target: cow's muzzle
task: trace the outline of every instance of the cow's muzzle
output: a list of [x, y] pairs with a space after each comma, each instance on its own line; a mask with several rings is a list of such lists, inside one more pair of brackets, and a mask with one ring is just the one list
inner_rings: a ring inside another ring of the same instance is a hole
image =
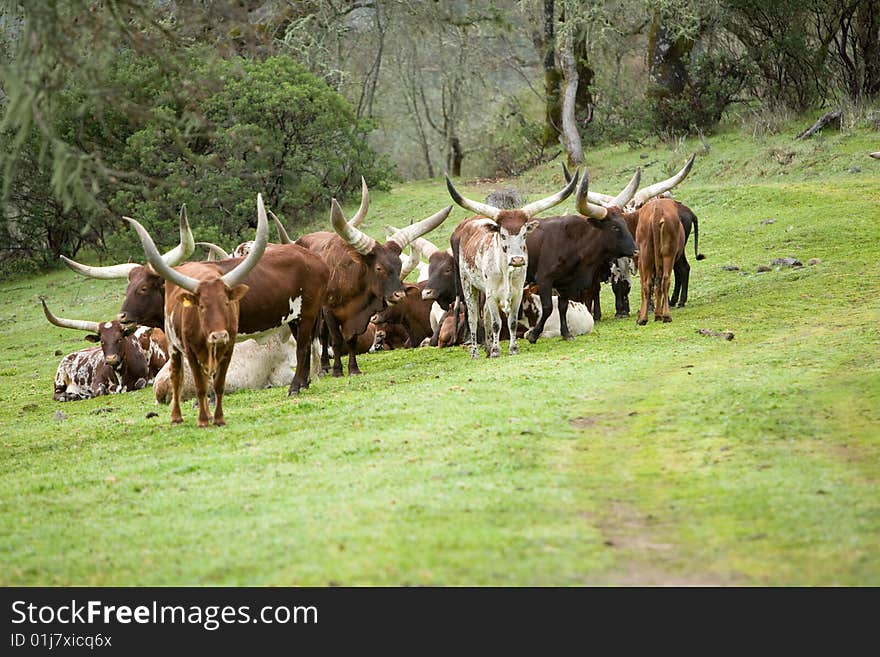
[[402, 291], [397, 291], [392, 294], [387, 300], [388, 303], [393, 304], [397, 303], [401, 301], [406, 297], [406, 292]]
[[526, 262], [525, 258], [522, 256], [512, 256], [509, 261], [510, 266], [515, 267], [520, 267], [525, 266]]
[[228, 343], [229, 339], [228, 331], [222, 330], [224, 331], [216, 331], [209, 333], [208, 338], [208, 344], [224, 344]]
[[115, 355], [109, 355], [105, 356], [105, 362], [110, 366], [115, 368], [120, 362], [119, 356], [114, 354]]
[[421, 295], [422, 299], [427, 300], [437, 300], [437, 293], [435, 289], [426, 287], [422, 291]]

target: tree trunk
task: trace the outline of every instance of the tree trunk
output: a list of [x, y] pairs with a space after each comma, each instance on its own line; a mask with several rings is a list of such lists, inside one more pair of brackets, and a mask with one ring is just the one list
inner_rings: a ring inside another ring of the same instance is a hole
[[573, 37], [569, 31], [560, 50], [560, 59], [565, 80], [565, 88], [562, 106], [562, 132], [560, 139], [568, 155], [568, 164], [573, 167], [581, 165], [584, 161], [584, 157], [581, 140], [575, 116], [575, 111], [579, 80], [579, 76], [572, 47]]
[[554, 0], [544, 0], [544, 37], [542, 43], [544, 51], [545, 89], [545, 125], [542, 137], [542, 144], [546, 147], [558, 142], [562, 122], [561, 91], [562, 73], [556, 66], [555, 55], [554, 14], [555, 6]]
[[667, 97], [679, 95], [683, 92], [688, 80], [687, 67], [687, 61], [694, 44], [694, 40], [683, 37], [673, 40], [672, 35], [661, 19], [661, 15], [658, 11], [654, 16], [649, 32], [648, 55], [649, 73], [652, 85], [651, 94], [657, 97]]
[[856, 13], [855, 22], [856, 39], [861, 51], [863, 71], [862, 92], [865, 98], [872, 99], [880, 95], [880, 0], [863, 0]]
[[454, 177], [460, 177], [462, 162], [464, 156], [458, 136], [452, 136], [449, 141], [448, 150], [448, 159], [447, 164], [450, 175]]

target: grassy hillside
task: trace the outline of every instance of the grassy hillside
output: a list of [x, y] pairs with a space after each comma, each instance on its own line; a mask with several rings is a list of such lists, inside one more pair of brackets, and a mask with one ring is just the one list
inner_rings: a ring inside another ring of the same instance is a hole
[[[56, 314], [99, 321], [116, 315], [124, 282], [85, 280], [68, 271], [0, 284], [0, 455], [0, 583], [7, 585], [332, 585], [537, 585], [723, 584], [746, 585], [880, 585], [880, 245], [880, 164], [865, 155], [878, 147], [878, 135], [857, 131], [795, 144], [790, 133], [756, 141], [729, 132], [712, 139], [708, 155], [698, 142], [640, 148], [615, 147], [589, 154], [591, 180], [599, 191], [616, 193], [641, 163], [646, 184], [673, 173], [693, 150], [700, 153], [692, 174], [676, 193], [700, 218], [702, 261], [692, 263], [689, 306], [674, 310], [672, 324], [606, 319], [576, 341], [520, 342], [520, 356], [472, 361], [463, 349], [398, 351], [360, 357], [364, 377], [318, 380], [297, 399], [287, 399], [284, 388], [236, 393], [226, 400], [227, 428], [198, 430], [188, 403], [183, 427], [170, 427], [168, 407], [156, 407], [151, 390], [66, 404], [52, 402], [52, 381], [59, 355], [86, 346], [81, 334], [47, 325], [36, 297], [44, 293]], [[450, 202], [442, 181], [417, 181], [374, 196], [366, 230], [379, 237], [383, 225], [422, 218]], [[502, 184], [514, 185], [534, 199], [562, 186], [558, 164], [548, 164], [514, 181], [461, 183], [460, 190], [476, 199]], [[756, 268], [784, 255], [818, 264], [756, 273]], [[466, 212], [457, 208], [431, 239], [442, 244]], [[732, 342], [702, 335], [701, 328], [734, 331]], [[611, 316], [614, 302], [606, 288], [603, 306]]]

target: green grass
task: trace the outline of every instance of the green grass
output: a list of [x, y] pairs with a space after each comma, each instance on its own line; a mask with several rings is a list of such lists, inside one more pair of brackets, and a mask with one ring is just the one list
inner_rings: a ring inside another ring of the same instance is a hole
[[[47, 325], [36, 297], [44, 293], [58, 315], [95, 320], [112, 317], [121, 303], [123, 282], [85, 280], [66, 270], [0, 284], [0, 574], [3, 585], [403, 585], [586, 585], [675, 584], [762, 585], [880, 585], [880, 245], [880, 164], [862, 155], [877, 148], [876, 134], [852, 132], [794, 145], [789, 134], [756, 142], [728, 133], [715, 138], [677, 194], [700, 217], [702, 262], [693, 262], [689, 306], [674, 310], [672, 324], [606, 319], [576, 341], [520, 342], [521, 355], [471, 361], [461, 349], [398, 351], [360, 357], [364, 377], [318, 380], [296, 400], [280, 389], [236, 393], [226, 399], [227, 428], [198, 430], [188, 403], [183, 427], [170, 427], [168, 407], [154, 404], [151, 390], [66, 404], [50, 399], [58, 355], [86, 346], [81, 335]], [[617, 147], [590, 154], [591, 179], [598, 190], [617, 193], [637, 164], [658, 161], [645, 171], [646, 184], [669, 174], [695, 147], [690, 141], [674, 152], [658, 145], [639, 150]], [[384, 224], [423, 218], [449, 202], [441, 181], [417, 181], [374, 196], [366, 227], [378, 237]], [[510, 182], [536, 198], [562, 185], [557, 163]], [[786, 255], [821, 263], [757, 274], [757, 266]], [[441, 244], [465, 213], [458, 208], [432, 238]], [[492, 185], [461, 182], [462, 191], [480, 200]], [[735, 331], [731, 342], [697, 334], [699, 328]], [[613, 305], [608, 289], [602, 291], [608, 315]]]

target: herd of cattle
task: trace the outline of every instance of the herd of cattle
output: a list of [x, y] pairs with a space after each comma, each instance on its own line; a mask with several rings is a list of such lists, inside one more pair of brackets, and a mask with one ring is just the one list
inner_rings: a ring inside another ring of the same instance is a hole
[[[257, 195], [257, 226], [255, 240], [241, 244], [229, 254], [216, 245], [198, 242], [210, 251], [207, 261], [186, 261], [196, 248], [184, 207], [180, 216], [180, 244], [161, 255], [148, 231], [136, 220], [125, 217], [140, 239], [147, 263], [92, 267], [61, 257], [73, 271], [95, 278], [128, 278], [125, 298], [116, 319], [101, 323], [55, 317], [41, 296], [45, 317], [56, 326], [87, 331], [87, 340], [101, 344], [64, 356], [55, 377], [55, 400], [65, 401], [139, 389], [152, 382], [157, 400], [171, 403], [171, 423], [183, 422], [180, 402], [194, 396], [198, 399], [200, 427], [224, 425], [222, 394], [239, 389], [289, 384], [288, 394], [298, 394], [321, 370], [337, 376], [343, 376], [342, 356], [348, 356], [348, 374], [360, 374], [356, 355], [382, 349], [470, 343], [471, 357], [478, 357], [481, 343], [488, 357], [500, 356], [500, 340], [509, 339], [509, 354], [517, 354], [517, 340], [559, 336], [566, 340], [591, 331], [600, 314], [600, 283], [611, 281], [618, 318], [629, 316], [629, 273], [639, 271], [642, 292], [637, 324], [644, 326], [652, 309], [656, 320], [671, 321], [670, 305], [685, 305], [690, 274], [684, 246], [693, 226], [695, 256], [699, 255], [697, 218], [689, 208], [669, 197], [668, 191], [686, 177], [694, 161], [693, 155], [681, 171], [667, 180], [639, 189], [640, 170], [616, 197], [589, 191], [589, 176], [565, 172], [567, 185], [554, 195], [516, 208], [504, 208], [464, 198], [446, 177], [447, 190], [455, 203], [474, 214], [454, 228], [448, 249], [440, 249], [423, 237], [446, 220], [453, 206], [400, 229], [387, 226], [384, 244], [359, 229], [369, 210], [369, 193], [363, 180], [360, 210], [348, 221], [335, 198], [331, 200], [332, 231], [315, 232], [292, 240], [273, 213], [280, 243], [269, 243], [269, 222], [261, 195]], [[575, 193], [576, 214], [534, 218]], [[416, 284], [403, 281], [416, 268], [420, 274]], [[215, 398], [213, 418], [209, 411], [209, 393]], [[676, 280], [670, 300], [671, 274]]]

